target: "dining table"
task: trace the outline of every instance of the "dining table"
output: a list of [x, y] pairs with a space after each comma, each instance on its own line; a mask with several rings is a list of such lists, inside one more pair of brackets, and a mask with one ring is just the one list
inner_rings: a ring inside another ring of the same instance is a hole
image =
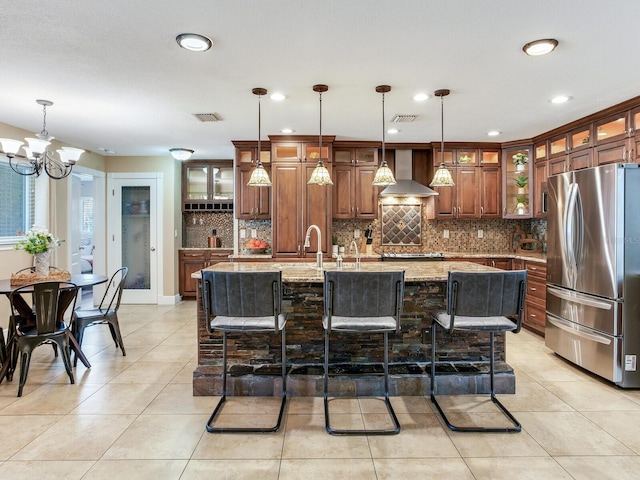
[[[60, 280], [56, 279], [55, 281], [65, 281], [74, 284], [79, 288], [83, 288], [98, 285], [107, 282], [108, 276], [104, 275], [89, 273], [83, 274], [72, 274], [70, 280]], [[81, 349], [73, 333], [70, 333], [69, 337], [71, 350], [72, 349], [77, 357], [87, 368], [91, 368], [91, 364]], [[2, 348], [2, 365], [0, 368], [0, 383], [5, 377], [9, 377], [9, 370], [16, 367], [11, 364], [11, 356], [6, 352], [5, 348]], [[15, 288], [21, 287], [21, 285], [11, 285], [11, 279], [0, 279], [0, 294], [4, 294], [8, 296]], [[7, 348], [12, 340], [12, 332], [8, 332]], [[2, 335], [1, 346], [4, 347], [4, 336], [0, 330], [0, 335]], [[40, 281], [44, 282], [49, 280], [44, 276]], [[25, 289], [21, 293], [29, 293], [29, 289]]]

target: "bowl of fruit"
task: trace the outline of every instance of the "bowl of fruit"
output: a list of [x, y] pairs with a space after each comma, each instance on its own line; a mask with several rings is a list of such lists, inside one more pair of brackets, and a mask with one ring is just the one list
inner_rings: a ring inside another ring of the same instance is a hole
[[247, 254], [261, 254], [265, 253], [265, 252], [268, 247], [267, 243], [257, 238], [253, 238], [248, 241], [245, 246], [245, 250]]

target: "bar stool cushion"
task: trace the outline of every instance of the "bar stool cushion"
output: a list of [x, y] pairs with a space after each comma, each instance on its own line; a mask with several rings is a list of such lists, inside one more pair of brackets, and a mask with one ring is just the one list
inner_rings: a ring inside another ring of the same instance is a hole
[[[506, 317], [501, 316], [485, 317], [472, 317], [455, 315], [455, 329], [460, 330], [483, 331], [510, 331], [517, 329], [517, 324], [513, 321]], [[450, 329], [451, 320], [451, 316], [445, 312], [437, 312], [434, 316], [435, 320], [445, 329]]]
[[[269, 316], [253, 317], [216, 316], [211, 321], [211, 329], [233, 331], [245, 331], [274, 330], [274, 319], [273, 314]], [[284, 328], [287, 318], [285, 314], [278, 314], [278, 330], [282, 330]]]
[[[397, 327], [397, 323], [395, 317], [390, 316], [382, 317], [357, 317], [331, 316], [331, 330], [338, 331], [352, 331], [356, 332], [363, 331], [372, 332], [395, 331]], [[323, 328], [328, 330], [328, 317], [323, 315]]]

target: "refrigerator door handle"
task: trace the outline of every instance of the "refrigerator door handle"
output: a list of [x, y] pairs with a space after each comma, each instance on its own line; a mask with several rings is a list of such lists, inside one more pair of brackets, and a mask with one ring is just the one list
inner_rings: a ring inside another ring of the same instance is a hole
[[612, 304], [607, 302], [602, 301], [574, 292], [568, 292], [552, 287], [547, 287], [547, 292], [552, 295], [557, 297], [571, 302], [580, 304], [604, 310], [612, 310]]
[[547, 313], [547, 321], [558, 328], [571, 334], [577, 336], [584, 338], [588, 340], [607, 345], [611, 344], [612, 340], [611, 338], [605, 336], [587, 332], [581, 329], [579, 325], [557, 318], [551, 317]]
[[577, 265], [575, 248], [575, 238], [576, 234], [575, 229], [576, 199], [578, 192], [578, 187], [576, 183], [569, 184], [569, 191], [567, 197], [567, 201], [564, 214], [564, 256], [568, 264], [567, 268], [569, 279], [570, 287], [575, 288], [577, 273]]
[[582, 198], [579, 184], [575, 183], [575, 192], [574, 209], [577, 221], [577, 228], [576, 237], [573, 238], [576, 242], [574, 249], [574, 258], [576, 269], [576, 275], [578, 274], [577, 270], [582, 262], [582, 255], [584, 244], [584, 220]]

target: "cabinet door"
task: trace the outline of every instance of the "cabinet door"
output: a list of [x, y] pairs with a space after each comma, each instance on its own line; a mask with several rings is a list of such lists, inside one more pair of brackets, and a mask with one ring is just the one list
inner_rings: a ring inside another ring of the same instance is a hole
[[496, 149], [495, 150], [491, 149], [481, 149], [480, 152], [480, 164], [484, 166], [489, 165], [493, 165], [500, 166], [500, 150]]
[[474, 149], [457, 149], [455, 152], [455, 164], [462, 166], [466, 165], [473, 166], [479, 165], [479, 160], [480, 158], [478, 150]]
[[576, 170], [580, 169], [592, 167], [592, 148], [587, 148], [572, 152], [568, 156], [568, 162], [570, 170]]
[[480, 218], [501, 218], [502, 214], [501, 203], [502, 196], [501, 187], [502, 182], [501, 169], [498, 167], [491, 167], [485, 166], [480, 169], [481, 173], [480, 214]]
[[272, 250], [274, 256], [285, 257], [298, 257], [301, 253], [301, 249], [303, 241], [300, 224], [303, 218], [303, 188], [300, 164], [283, 164], [273, 163], [272, 168], [273, 209], [272, 216], [272, 223], [273, 243]]
[[315, 164], [321, 159], [325, 164], [331, 162], [332, 158], [331, 146], [329, 144], [325, 143], [323, 138], [322, 154], [320, 154], [320, 148], [319, 143], [302, 143], [302, 162], [309, 162]]
[[434, 166], [439, 166], [444, 160], [444, 164], [449, 167], [454, 166], [458, 160], [454, 156], [454, 149], [447, 149], [445, 146], [444, 153], [444, 159], [442, 155], [442, 150], [438, 148], [434, 149]]
[[563, 173], [567, 171], [566, 162], [566, 157], [560, 157], [549, 161], [548, 168], [548, 176], [559, 174], [557, 173]]
[[547, 176], [548, 162], [535, 163], [534, 178], [534, 191], [533, 193], [534, 209], [533, 213], [535, 218], [546, 218], [546, 207], [544, 204], [545, 200], [544, 195], [546, 195], [545, 186], [546, 188]]
[[[319, 185], [308, 185], [307, 183], [310, 178], [315, 167], [313, 164], [304, 164], [303, 189], [302, 203], [304, 204], [304, 212], [302, 217], [301, 233], [301, 237], [303, 241], [307, 228], [311, 225], [316, 225], [320, 228], [322, 236], [321, 249], [326, 256], [331, 253], [331, 220], [332, 204], [331, 200], [332, 192], [332, 187]], [[313, 232], [311, 238], [311, 246], [305, 250], [304, 255], [310, 257], [314, 258], [317, 251], [315, 236]], [[331, 175], [331, 165], [326, 165]]]
[[[236, 170], [236, 186], [234, 208], [236, 218], [241, 219], [268, 219], [271, 217], [270, 201], [271, 187], [251, 187], [247, 185], [254, 167], [250, 167], [247, 165], [243, 165]], [[264, 166], [267, 173], [271, 175], [270, 166]]]
[[378, 187], [372, 185], [377, 170], [377, 166], [373, 165], [368, 167], [355, 167], [355, 217], [365, 219], [374, 219], [378, 217]]
[[351, 148], [333, 148], [333, 163], [336, 165], [350, 165], [355, 163], [355, 149]]
[[181, 251], [179, 258], [179, 292], [182, 297], [191, 297], [195, 298], [197, 289], [197, 280], [190, 277], [192, 274], [200, 270], [206, 266], [206, 252], [201, 250], [191, 250], [189, 251]]
[[355, 161], [356, 165], [378, 165], [378, 149], [373, 147], [369, 148], [362, 147], [355, 150]]
[[479, 168], [473, 167], [458, 167], [456, 186], [457, 194], [457, 199], [456, 214], [457, 218], [480, 218], [479, 197]]
[[597, 166], [611, 163], [624, 162], [626, 158], [628, 149], [627, 148], [627, 139], [621, 139], [619, 140], [594, 146], [594, 162]]
[[[355, 169], [348, 164], [342, 163], [334, 166], [332, 179], [334, 183], [333, 190], [333, 218], [340, 219], [346, 219], [353, 218], [355, 214]], [[336, 154], [333, 159], [337, 158]]]
[[302, 144], [295, 142], [287, 142], [285, 143], [276, 143], [272, 144], [272, 160], [275, 164], [275, 162], [297, 162], [301, 161], [302, 155]]
[[627, 112], [621, 112], [598, 121], [594, 125], [594, 145], [600, 145], [611, 142], [623, 140], [627, 134], [628, 128], [629, 116]]
[[546, 161], [548, 157], [547, 156], [547, 142], [545, 141], [547, 140], [534, 144], [534, 150], [535, 160], [534, 158], [535, 163], [542, 162]]
[[[435, 218], [444, 219], [451, 219], [455, 218], [456, 211], [455, 209], [456, 205], [455, 204], [457, 191], [457, 169], [449, 167], [453, 179], [456, 186], [450, 187], [435, 187], [433, 188], [439, 195], [434, 198]], [[435, 165], [431, 176], [432, 178], [439, 165]]]

